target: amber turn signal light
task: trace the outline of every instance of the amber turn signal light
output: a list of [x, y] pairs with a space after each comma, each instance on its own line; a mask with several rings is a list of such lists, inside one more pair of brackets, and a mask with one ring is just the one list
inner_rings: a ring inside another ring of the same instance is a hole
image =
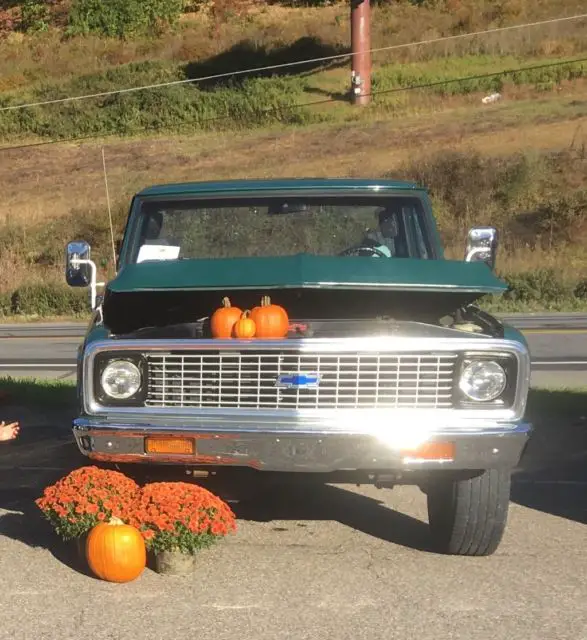
[[195, 451], [194, 440], [190, 438], [174, 437], [147, 437], [145, 440], [145, 449], [146, 453], [165, 454], [182, 454], [193, 455]]
[[454, 460], [455, 456], [455, 444], [452, 442], [430, 442], [411, 450], [401, 450], [402, 457], [417, 460], [429, 461], [432, 460]]

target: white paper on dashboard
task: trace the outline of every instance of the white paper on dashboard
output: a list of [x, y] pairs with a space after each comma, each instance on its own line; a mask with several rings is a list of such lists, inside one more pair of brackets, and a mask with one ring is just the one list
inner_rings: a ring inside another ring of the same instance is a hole
[[139, 253], [137, 259], [137, 263], [156, 260], [175, 260], [179, 257], [180, 247], [178, 246], [162, 245], [151, 245], [147, 244], [140, 247]]

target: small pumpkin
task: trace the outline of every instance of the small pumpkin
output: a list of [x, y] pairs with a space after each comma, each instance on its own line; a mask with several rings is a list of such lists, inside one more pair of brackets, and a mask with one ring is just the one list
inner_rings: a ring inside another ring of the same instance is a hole
[[118, 583], [129, 582], [139, 577], [145, 568], [147, 559], [145, 542], [140, 532], [136, 528], [126, 524], [118, 518], [113, 518], [107, 523], [101, 523], [92, 528], [86, 542], [86, 557], [89, 567], [96, 576], [103, 580]]
[[256, 338], [282, 338], [286, 336], [289, 330], [289, 320], [288, 315], [284, 308], [276, 304], [272, 304], [269, 296], [264, 296], [261, 300], [261, 304], [253, 309], [251, 316], [256, 326]]
[[235, 338], [251, 338], [255, 336], [256, 330], [256, 326], [255, 322], [251, 318], [248, 310], [242, 314], [240, 318], [235, 324], [233, 330]]
[[232, 335], [234, 325], [240, 318], [243, 312], [237, 307], [232, 307], [228, 297], [224, 297], [222, 301], [222, 306], [213, 313], [210, 320], [210, 326], [212, 335], [216, 338], [230, 338]]

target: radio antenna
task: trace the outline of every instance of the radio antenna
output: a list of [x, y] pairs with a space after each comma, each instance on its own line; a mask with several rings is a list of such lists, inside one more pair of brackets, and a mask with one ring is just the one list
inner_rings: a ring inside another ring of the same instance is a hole
[[102, 159], [104, 179], [108, 211], [111, 240], [112, 248], [113, 262], [113, 266], [116, 271], [116, 252], [114, 234], [112, 215], [111, 206], [106, 168], [105, 153], [104, 146], [102, 146]]

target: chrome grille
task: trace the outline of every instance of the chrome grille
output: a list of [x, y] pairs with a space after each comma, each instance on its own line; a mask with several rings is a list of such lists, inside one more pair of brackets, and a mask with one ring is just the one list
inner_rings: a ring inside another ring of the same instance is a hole
[[[149, 377], [146, 405], [152, 407], [283, 409], [408, 408], [450, 408], [452, 404], [453, 376], [457, 357], [455, 353], [420, 354], [414, 353], [310, 353], [284, 350], [279, 352], [249, 352], [191, 351], [147, 354]], [[280, 387], [275, 385], [280, 376], [288, 376], [306, 374], [318, 377], [318, 384], [313, 387], [306, 386]]]

